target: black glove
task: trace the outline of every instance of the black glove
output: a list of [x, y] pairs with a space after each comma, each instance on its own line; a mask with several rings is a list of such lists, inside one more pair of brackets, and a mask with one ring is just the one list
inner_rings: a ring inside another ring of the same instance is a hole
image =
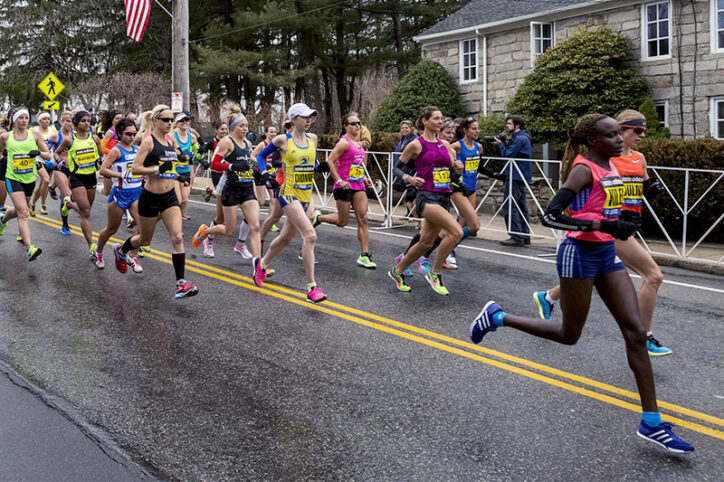
[[235, 171], [240, 172], [246, 171], [250, 169], [250, 165], [249, 160], [245, 159], [243, 160], [237, 160], [231, 163], [230, 166], [231, 170]]
[[36, 157], [40, 155], [42, 153], [38, 150], [32, 150], [27, 154], [31, 157]]
[[173, 168], [173, 163], [169, 161], [165, 161], [167, 162], [161, 162], [159, 165], [159, 171], [160, 173], [164, 173], [172, 170]]
[[636, 225], [640, 228], [642, 224], [642, 218], [641, 214], [631, 210], [622, 210], [619, 217], [619, 221], [624, 221], [632, 223]]
[[280, 157], [275, 159], [272, 159], [271, 164], [272, 167], [276, 169], [281, 168], [283, 164], [283, 162]]
[[505, 182], [508, 176], [502, 173], [493, 173], [493, 178], [499, 181]]
[[648, 179], [643, 182], [644, 193], [647, 197], [651, 197], [662, 193], [666, 190], [663, 184], [660, 180], [657, 179], [655, 180]]
[[317, 166], [316, 172], [320, 173], [326, 173], [330, 171], [329, 164], [325, 161], [321, 161]]
[[261, 176], [261, 180], [263, 181], [267, 188], [273, 190], [278, 189], [279, 185], [275, 179], [267, 172], [264, 172]]
[[179, 162], [184, 163], [189, 162], [189, 158], [188, 157], [185, 153], [181, 152], [183, 153], [179, 153], [177, 157]]
[[202, 158], [199, 158], [199, 164], [206, 170], [208, 170], [209, 169], [211, 164], [207, 161]]
[[600, 227], [599, 231], [609, 234], [620, 240], [626, 240], [637, 231], [638, 228], [636, 224], [630, 222], [619, 220], [614, 221], [600, 220]]

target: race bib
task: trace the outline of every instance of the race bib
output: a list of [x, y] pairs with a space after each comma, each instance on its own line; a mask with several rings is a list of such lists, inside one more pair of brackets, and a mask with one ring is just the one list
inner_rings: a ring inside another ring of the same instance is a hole
[[[158, 178], [165, 179], [176, 179], [176, 172], [177, 162], [173, 160], [172, 164], [173, 168], [169, 171], [164, 172], [158, 174]], [[161, 164], [160, 162], [159, 165]]]
[[16, 174], [25, 174], [33, 172], [33, 164], [36, 159], [26, 154], [15, 154], [13, 157], [13, 172]]
[[126, 173], [127, 171], [126, 178], [129, 180], [138, 180], [140, 181], [142, 177], [141, 175], [136, 175], [132, 174], [132, 165], [133, 164], [129, 163], [126, 168]]
[[464, 168], [466, 173], [473, 172], [477, 172], [479, 166], [480, 160], [479, 156], [474, 156], [476, 157], [467, 157], [466, 159]]
[[435, 189], [450, 189], [451, 184], [450, 177], [450, 169], [447, 167], [437, 167], [433, 169], [433, 183]]
[[78, 169], [95, 168], [96, 158], [96, 153], [94, 148], [90, 147], [88, 148], [79, 150], [76, 152], [75, 161]]
[[352, 164], [349, 171], [348, 180], [350, 182], [363, 182], [364, 176], [364, 166], [360, 164]]
[[294, 182], [293, 184], [295, 189], [306, 190], [311, 190], [314, 177], [314, 166], [295, 166], [293, 176], [294, 174]]
[[623, 180], [619, 177], [613, 177], [611, 178], [601, 178], [600, 181], [602, 187], [606, 195], [602, 216], [605, 218], [618, 218], [623, 202], [626, 189]]
[[625, 175], [621, 176], [625, 187], [625, 192], [623, 202], [624, 206], [642, 206], [643, 190], [643, 177], [637, 175], [631, 176]]
[[239, 179], [242, 180], [253, 180], [254, 178], [254, 173], [253, 169], [249, 169], [244, 171], [234, 171]]

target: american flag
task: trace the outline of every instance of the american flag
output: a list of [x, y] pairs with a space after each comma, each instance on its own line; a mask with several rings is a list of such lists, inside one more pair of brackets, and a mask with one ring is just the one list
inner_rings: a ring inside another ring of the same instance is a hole
[[125, 0], [126, 17], [127, 25], [127, 35], [138, 42], [142, 40], [148, 21], [150, 14], [150, 0]]

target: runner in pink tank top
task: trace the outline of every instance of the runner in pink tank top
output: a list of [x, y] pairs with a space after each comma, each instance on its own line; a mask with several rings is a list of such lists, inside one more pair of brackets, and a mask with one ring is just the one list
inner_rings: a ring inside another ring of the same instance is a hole
[[342, 188], [345, 182], [349, 184], [348, 190], [356, 191], [365, 190], [364, 176], [365, 172], [365, 157], [366, 153], [358, 141], [353, 141], [346, 135], [341, 137], [348, 142], [348, 149], [336, 160], [335, 165], [339, 178], [334, 185], [334, 189]]

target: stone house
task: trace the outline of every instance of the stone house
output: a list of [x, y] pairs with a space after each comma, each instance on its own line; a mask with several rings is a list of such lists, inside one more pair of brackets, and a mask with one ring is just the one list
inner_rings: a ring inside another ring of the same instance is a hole
[[567, 38], [578, 28], [594, 29], [604, 24], [615, 32], [630, 39], [634, 48], [634, 58], [640, 73], [648, 79], [661, 122], [670, 128], [673, 137], [712, 137], [724, 139], [724, 0], [473, 0], [460, 10], [419, 35], [415, 40], [421, 44], [423, 58], [435, 60], [443, 65], [458, 82], [463, 104], [470, 113], [504, 113], [508, 102], [526, 75], [532, 71], [536, 58], [548, 48]]

